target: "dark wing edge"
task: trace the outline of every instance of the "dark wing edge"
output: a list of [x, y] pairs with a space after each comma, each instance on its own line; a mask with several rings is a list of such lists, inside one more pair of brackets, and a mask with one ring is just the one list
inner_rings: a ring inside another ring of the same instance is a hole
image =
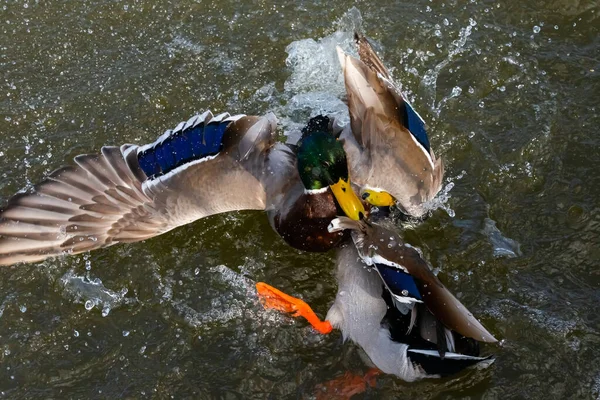
[[[353, 240], [361, 257], [367, 264], [382, 263], [399, 268], [413, 277], [419, 289], [423, 302], [430, 312], [448, 328], [455, 331], [464, 336], [469, 337], [481, 342], [494, 343], [498, 341], [449, 290], [442, 283], [416, 248], [404, 243], [396, 233], [377, 224], [351, 220], [345, 217], [339, 217], [330, 224], [330, 231], [349, 229], [353, 231]], [[383, 245], [392, 242], [397, 244], [390, 246]]]

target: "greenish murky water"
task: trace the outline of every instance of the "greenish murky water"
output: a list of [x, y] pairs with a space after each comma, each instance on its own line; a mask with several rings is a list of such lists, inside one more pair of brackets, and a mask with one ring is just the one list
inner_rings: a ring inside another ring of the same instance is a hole
[[[105, 1], [3, 1], [0, 12], [0, 196], [3, 201], [81, 153], [97, 151], [103, 144], [145, 143], [204, 109], [259, 114], [274, 109], [284, 129], [292, 129], [310, 115], [325, 111], [344, 117], [344, 108], [338, 97], [343, 91], [334, 51], [336, 42], [348, 47], [353, 27], [361, 24], [430, 126], [432, 145], [446, 161], [445, 189], [431, 217], [419, 226], [405, 227], [404, 238], [422, 249], [445, 283], [504, 343], [484, 349], [498, 358], [493, 367], [445, 379], [407, 384], [391, 376], [382, 377], [363, 398], [444, 399], [465, 398], [600, 399], [600, 206], [600, 141], [598, 137], [600, 93], [600, 9], [596, 1], [473, 1], [358, 2], [362, 20], [349, 1], [262, 2], [129, 2]], [[362, 373], [367, 369], [355, 345], [342, 342], [339, 333], [321, 337], [303, 322], [263, 310], [256, 300], [253, 282], [262, 280], [305, 299], [323, 316], [334, 299], [333, 254], [303, 254], [287, 247], [271, 229], [262, 213], [245, 212], [208, 218], [143, 243], [117, 246], [86, 255], [0, 269], [0, 393], [7, 398], [311, 398], [317, 385], [349, 372]]]

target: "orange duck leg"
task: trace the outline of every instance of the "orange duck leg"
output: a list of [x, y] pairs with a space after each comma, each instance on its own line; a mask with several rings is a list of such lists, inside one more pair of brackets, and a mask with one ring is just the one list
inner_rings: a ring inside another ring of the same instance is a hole
[[302, 300], [288, 295], [273, 287], [263, 282], [257, 282], [256, 288], [260, 301], [266, 309], [274, 309], [288, 313], [295, 317], [304, 317], [320, 334], [329, 334], [332, 330], [332, 325], [327, 321], [321, 321], [308, 304]]
[[364, 376], [357, 375], [347, 371], [345, 374], [325, 383], [317, 385], [315, 395], [317, 400], [350, 400], [354, 395], [362, 393], [366, 391], [368, 387], [375, 387], [376, 383], [376, 377], [384, 372], [376, 368], [370, 368]]

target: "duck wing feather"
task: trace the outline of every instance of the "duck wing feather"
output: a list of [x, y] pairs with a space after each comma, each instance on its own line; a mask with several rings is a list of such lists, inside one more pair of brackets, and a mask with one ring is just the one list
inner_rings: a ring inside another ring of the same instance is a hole
[[20, 193], [9, 199], [7, 205], [0, 213], [0, 265], [8, 265], [20, 262], [33, 262], [61, 254], [74, 254], [115, 244], [145, 240], [206, 216], [234, 210], [265, 209], [266, 203], [265, 181], [267, 154], [274, 142], [276, 119], [271, 115], [262, 117], [222, 114], [215, 116], [209, 110], [166, 132], [153, 143], [148, 145], [104, 146], [99, 154], [75, 156], [75, 164], [58, 169], [27, 193]]

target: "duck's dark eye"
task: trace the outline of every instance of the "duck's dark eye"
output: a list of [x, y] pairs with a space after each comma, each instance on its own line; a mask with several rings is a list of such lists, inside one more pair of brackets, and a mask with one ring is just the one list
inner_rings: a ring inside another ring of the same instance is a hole
[[363, 193], [361, 197], [362, 197], [363, 200], [366, 200], [370, 195], [370, 193], [366, 192], [364, 193]]

